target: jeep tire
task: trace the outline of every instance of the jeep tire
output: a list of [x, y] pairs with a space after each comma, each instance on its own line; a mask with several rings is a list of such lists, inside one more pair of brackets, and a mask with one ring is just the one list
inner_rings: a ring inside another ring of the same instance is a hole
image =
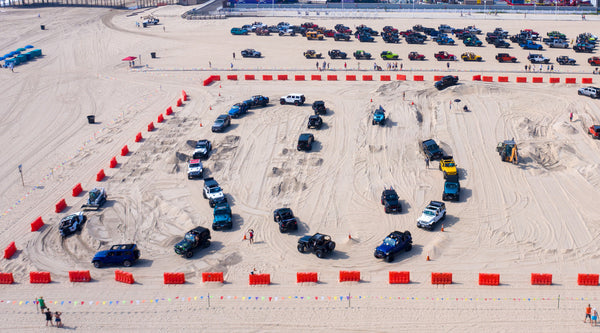
[[411, 251], [412, 247], [412, 243], [410, 243], [406, 246], [405, 250], [406, 252]]
[[280, 233], [283, 233], [287, 230], [282, 226], [280, 225], [279, 228]]
[[316, 251], [316, 255], [318, 258], [322, 258], [324, 257], [324, 253], [323, 250], [320, 249]]
[[202, 245], [202, 248], [208, 248], [210, 245], [210, 240], [206, 240]]
[[391, 253], [386, 257], [386, 261], [391, 263], [392, 262], [394, 261], [394, 255], [395, 254]]
[[102, 266], [102, 265], [100, 261], [94, 261], [93, 264], [95, 268], [101, 268]]
[[132, 266], [132, 262], [129, 260], [124, 260], [123, 262], [123, 266], [126, 267], [130, 267]]
[[334, 250], [336, 245], [335, 242], [332, 241], [328, 243], [327, 248], [329, 251], [333, 251]]
[[186, 258], [190, 258], [193, 257], [193, 251], [190, 250], [186, 252], [185, 255]]
[[298, 244], [297, 248], [300, 253], [304, 253], [306, 250], [306, 248], [304, 244]]
[[299, 105], [299, 102], [298, 101], [294, 101], [294, 105], [297, 106]]

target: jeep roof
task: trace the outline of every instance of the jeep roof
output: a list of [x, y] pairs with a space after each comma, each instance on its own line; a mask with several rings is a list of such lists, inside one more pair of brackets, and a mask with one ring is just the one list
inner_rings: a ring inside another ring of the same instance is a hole
[[136, 244], [119, 244], [111, 246], [110, 250], [127, 250], [134, 249], [136, 248]]
[[302, 133], [299, 137], [299, 141], [308, 141], [310, 137], [313, 137], [313, 135], [309, 133]]
[[204, 179], [204, 186], [207, 187], [217, 187], [219, 186], [218, 182], [213, 179], [215, 178], [209, 177]]

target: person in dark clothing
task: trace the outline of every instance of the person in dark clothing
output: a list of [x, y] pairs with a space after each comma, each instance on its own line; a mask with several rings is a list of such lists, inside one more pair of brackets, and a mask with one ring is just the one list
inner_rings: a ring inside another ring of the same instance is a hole
[[51, 326], [55, 326], [54, 325], [52, 321], [52, 313], [49, 308], [46, 308], [46, 312], [44, 312], [46, 320], [46, 325], [47, 327], [49, 322]]

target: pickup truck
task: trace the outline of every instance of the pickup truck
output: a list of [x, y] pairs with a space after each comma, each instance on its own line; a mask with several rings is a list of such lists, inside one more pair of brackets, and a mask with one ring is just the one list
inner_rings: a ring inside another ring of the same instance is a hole
[[538, 44], [530, 40], [526, 40], [518, 45], [524, 49], [543, 50], [543, 46], [540, 44]]
[[431, 201], [426, 207], [423, 211], [422, 215], [418, 218], [417, 223], [417, 227], [426, 229], [432, 231], [436, 224], [444, 219], [446, 215], [445, 203], [437, 201]]
[[567, 48], [569, 47], [569, 43], [565, 40], [561, 39], [554, 39], [548, 43], [546, 44], [551, 48]]
[[532, 54], [530, 53], [527, 58], [531, 63], [536, 64], [548, 64], [550, 61], [550, 59], [540, 54]]

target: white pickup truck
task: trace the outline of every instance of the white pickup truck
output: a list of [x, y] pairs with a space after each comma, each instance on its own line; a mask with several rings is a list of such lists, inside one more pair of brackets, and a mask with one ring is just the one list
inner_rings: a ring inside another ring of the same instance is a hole
[[422, 215], [418, 218], [417, 223], [417, 227], [432, 230], [438, 222], [443, 220], [446, 215], [446, 210], [445, 203], [437, 201], [431, 201], [426, 207], [423, 211]]
[[547, 43], [550, 48], [568, 48], [570, 43], [565, 40], [557, 39], [555, 39], [548, 43]]

